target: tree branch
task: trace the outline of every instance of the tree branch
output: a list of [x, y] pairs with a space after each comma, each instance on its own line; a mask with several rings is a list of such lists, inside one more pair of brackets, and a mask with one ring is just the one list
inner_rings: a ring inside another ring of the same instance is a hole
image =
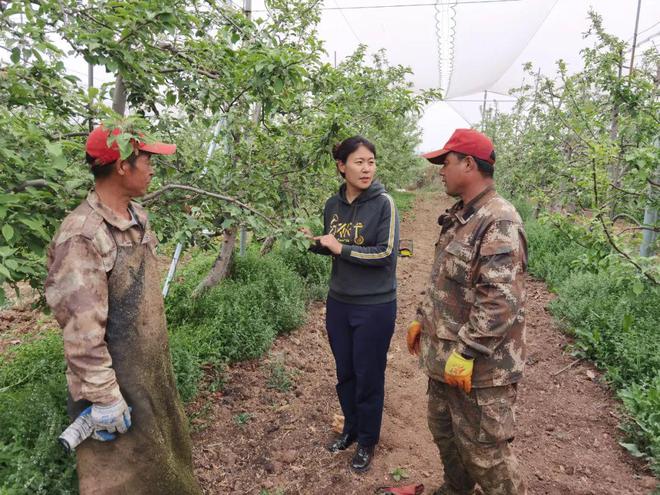
[[612, 183], [609, 183], [610, 187], [614, 189], [629, 195], [637, 196], [638, 197], [642, 197], [646, 195], [632, 191], [629, 191], [621, 188], [617, 186]]
[[598, 213], [596, 216], [601, 224], [608, 241], [612, 248], [622, 256], [630, 263], [637, 268], [637, 270], [650, 280], [653, 284], [658, 285], [658, 281], [654, 277], [648, 273], [638, 264], [626, 253], [619, 248], [614, 241], [602, 217], [602, 213]]
[[636, 219], [630, 215], [625, 213], [619, 213], [613, 217], [611, 221], [614, 223], [617, 219], [622, 218], [626, 218], [632, 221], [635, 225], [640, 226], [642, 225]]
[[231, 203], [235, 204], [243, 209], [247, 210], [264, 219], [272, 226], [276, 227], [279, 226], [275, 223], [267, 216], [235, 198], [194, 187], [180, 184], [167, 184], [160, 189], [143, 197], [142, 201], [145, 203], [151, 202], [164, 193], [170, 190], [179, 189], [193, 192]]
[[658, 286], [658, 283], [653, 276], [648, 273], [626, 253], [617, 246], [608, 228], [607, 227], [603, 218], [603, 213], [600, 209], [598, 198], [598, 190], [597, 181], [596, 164], [594, 159], [592, 159], [592, 173], [594, 197], [594, 204], [597, 212], [596, 216], [602, 227], [608, 241], [614, 250], [626, 259], [630, 263], [637, 268], [637, 270], [641, 273], [653, 283]]
[[33, 180], [28, 180], [19, 185], [16, 186], [8, 190], [7, 192], [21, 192], [29, 187], [40, 188], [44, 188], [48, 187], [48, 182], [43, 179], [35, 179]]
[[73, 137], [87, 137], [89, 134], [89, 132], [70, 132], [72, 133], [68, 133], [57, 135], [52, 135], [48, 136], [49, 139], [55, 141], [53, 140], [58, 140], [65, 139]]
[[621, 231], [620, 234], [631, 231], [647, 230], [653, 232], [660, 232], [660, 228], [656, 227], [652, 227], [641, 226], [637, 227], [633, 227], [627, 228]]
[[162, 49], [166, 50], [189, 63], [198, 73], [212, 79], [219, 79], [219, 73], [211, 72], [205, 69], [198, 67], [194, 59], [185, 54], [178, 50], [172, 44], [168, 42], [162, 42], [158, 43], [158, 47]]

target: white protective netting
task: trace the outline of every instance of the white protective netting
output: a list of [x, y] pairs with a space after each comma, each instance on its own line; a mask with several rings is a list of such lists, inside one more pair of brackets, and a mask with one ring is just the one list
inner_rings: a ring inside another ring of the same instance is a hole
[[[580, 50], [589, 44], [582, 36], [589, 26], [588, 11], [592, 8], [601, 14], [606, 31], [628, 41], [632, 38], [638, 0], [321, 0], [323, 11], [318, 31], [325, 44], [328, 63], [338, 62], [355, 51], [360, 43], [367, 45], [369, 54], [385, 48], [390, 63], [410, 66], [413, 72], [410, 79], [416, 90], [440, 87], [440, 75], [448, 88], [445, 92], [446, 102], [429, 106], [421, 122], [425, 135], [420, 150], [439, 146], [454, 128], [479, 123], [483, 104], [484, 90], [488, 90], [487, 106], [506, 112], [512, 105], [509, 91], [522, 84], [524, 75], [522, 64], [531, 62], [545, 74], [555, 74], [555, 62], [561, 58], [567, 62], [570, 72], [581, 69]], [[638, 51], [660, 40], [660, 0], [643, 0], [639, 25]], [[82, 59], [70, 60], [67, 65], [85, 84], [87, 68]], [[253, 17], [269, 18], [263, 0], [252, 0]], [[111, 77], [97, 67], [96, 84], [111, 81]], [[244, 0], [233, 0], [235, 7], [242, 8]]]

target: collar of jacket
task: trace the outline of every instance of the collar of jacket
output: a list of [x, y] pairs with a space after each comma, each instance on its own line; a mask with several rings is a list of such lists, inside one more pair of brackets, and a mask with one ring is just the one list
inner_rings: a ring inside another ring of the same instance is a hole
[[343, 183], [340, 187], [338, 192], [336, 195], [340, 201], [348, 205], [354, 205], [366, 202], [386, 192], [385, 188], [378, 180], [374, 180], [371, 185], [367, 189], [363, 191], [354, 199], [352, 203], [349, 203], [346, 198], [346, 183]]
[[[126, 231], [134, 225], [132, 221], [121, 217], [115, 212], [113, 210], [102, 203], [94, 189], [92, 189], [88, 194], [86, 199], [91, 208], [103, 217], [104, 220], [111, 225], [121, 231]], [[137, 203], [131, 201], [130, 206], [136, 218], [142, 227], [146, 226], [147, 222], [147, 215], [145, 210]]]
[[465, 205], [462, 200], [459, 201], [447, 210], [445, 214], [439, 217], [438, 222], [444, 228], [445, 221], [449, 219], [457, 221], [462, 225], [466, 224], [482, 206], [486, 203], [496, 194], [494, 186], [489, 186], [481, 192], [478, 195]]

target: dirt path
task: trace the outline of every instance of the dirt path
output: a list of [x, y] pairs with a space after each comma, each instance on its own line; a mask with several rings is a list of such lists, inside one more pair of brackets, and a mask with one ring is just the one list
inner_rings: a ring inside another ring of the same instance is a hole
[[[426, 424], [426, 378], [405, 348], [405, 330], [428, 279], [436, 232], [436, 218], [449, 199], [420, 197], [413, 212], [402, 224], [402, 238], [414, 239], [415, 257], [400, 260], [398, 272], [399, 286], [399, 308], [397, 326], [388, 358], [385, 410], [381, 439], [371, 472], [358, 477], [347, 468], [354, 450], [332, 455], [323, 447], [334, 435], [331, 429], [333, 415], [341, 412], [335, 394], [334, 364], [325, 333], [323, 303], [311, 306], [307, 324], [291, 335], [278, 339], [267, 359], [240, 364], [229, 369], [223, 391], [199, 400], [193, 409], [199, 416], [193, 438], [196, 471], [207, 494], [371, 494], [379, 486], [394, 484], [389, 473], [396, 468], [403, 468], [410, 478], [397, 484], [423, 482], [429, 494], [441, 481], [441, 463]], [[554, 376], [556, 372], [572, 363], [573, 358], [562, 351], [568, 341], [555, 327], [545, 308], [551, 297], [542, 283], [529, 281], [528, 328], [529, 356], [527, 374], [520, 387], [516, 447], [531, 494], [603, 495], [650, 494], [656, 479], [643, 473], [617, 443], [617, 407], [592, 366], [579, 363]]]

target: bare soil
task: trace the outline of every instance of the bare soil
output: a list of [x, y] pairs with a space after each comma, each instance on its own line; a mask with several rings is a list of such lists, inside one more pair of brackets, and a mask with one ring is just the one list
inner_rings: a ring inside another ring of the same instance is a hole
[[57, 324], [52, 316], [44, 314], [36, 305], [39, 295], [26, 284], [20, 284], [20, 290], [21, 297], [17, 297], [9, 286], [5, 286], [5, 292], [9, 297], [8, 307], [0, 310], [0, 354], [17, 346], [37, 338], [49, 328], [56, 328]]
[[[399, 290], [397, 326], [388, 357], [385, 409], [381, 438], [371, 470], [363, 475], [353, 474], [348, 467], [354, 449], [332, 455], [324, 447], [335, 435], [332, 429], [334, 416], [341, 413], [335, 393], [335, 368], [324, 327], [324, 304], [311, 304], [307, 323], [293, 333], [278, 339], [267, 358], [234, 365], [227, 370], [223, 390], [200, 398], [189, 410], [193, 415], [194, 466], [206, 494], [370, 494], [382, 486], [423, 483], [430, 494], [441, 482], [443, 468], [426, 423], [426, 377], [405, 347], [405, 331], [429, 278], [433, 247], [438, 231], [436, 218], [450, 202], [449, 198], [439, 195], [419, 195], [415, 209], [401, 222], [402, 238], [414, 239], [414, 257], [400, 258], [398, 272]], [[593, 365], [576, 360], [566, 351], [570, 340], [562, 334], [546, 308], [552, 297], [543, 283], [530, 279], [528, 286], [528, 334], [529, 356], [526, 376], [520, 386], [517, 413], [517, 437], [514, 443], [531, 494], [612, 495], [650, 494], [658, 481], [619, 446], [618, 405]], [[394, 482], [391, 473], [399, 467], [409, 478]]]

